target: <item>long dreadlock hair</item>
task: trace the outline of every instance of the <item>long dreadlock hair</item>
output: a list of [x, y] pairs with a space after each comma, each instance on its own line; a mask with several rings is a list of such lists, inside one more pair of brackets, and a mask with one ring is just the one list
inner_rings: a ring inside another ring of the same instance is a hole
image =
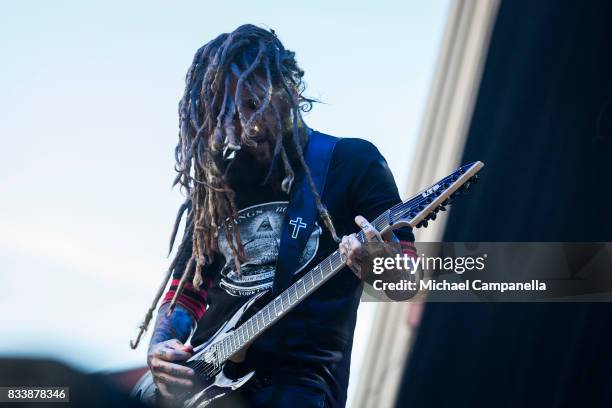
[[[218, 236], [223, 231], [234, 257], [236, 271], [240, 274], [240, 263], [244, 261], [244, 252], [238, 228], [234, 228], [237, 218], [237, 210], [234, 200], [234, 193], [227, 179], [227, 159], [241, 147], [257, 145], [254, 139], [266, 126], [263, 115], [271, 114], [275, 119], [273, 129], [266, 129], [274, 138], [274, 147], [271, 167], [267, 179], [280, 156], [285, 173], [281, 183], [282, 190], [289, 194], [295, 173], [286, 147], [290, 146], [303, 170], [314, 195], [319, 214], [334, 240], [338, 241], [333, 223], [316, 190], [302, 151], [304, 141], [300, 131], [301, 112], [311, 109], [313, 100], [302, 96], [305, 86], [302, 80], [304, 73], [297, 64], [294, 52], [285, 48], [274, 32], [250, 24], [241, 26], [232, 32], [222, 34], [199, 49], [196, 53], [186, 76], [186, 87], [179, 105], [179, 140], [175, 151], [177, 176], [173, 185], [180, 184], [186, 192], [187, 200], [179, 210], [170, 241], [171, 252], [179, 223], [187, 210], [187, 228], [172, 267], [185, 250], [185, 243], [192, 238], [192, 253], [175, 294], [173, 305], [193, 270], [193, 285], [198, 289], [202, 282], [201, 268], [211, 262], [218, 251]], [[283, 112], [271, 101], [275, 92], [280, 92], [290, 107], [288, 117], [281, 117]], [[243, 101], [255, 101], [256, 107], [249, 116], [243, 107]], [[242, 131], [238, 135], [234, 124], [237, 117]], [[285, 142], [284, 131], [289, 125], [292, 130]], [[232, 80], [236, 85], [232, 90]]]

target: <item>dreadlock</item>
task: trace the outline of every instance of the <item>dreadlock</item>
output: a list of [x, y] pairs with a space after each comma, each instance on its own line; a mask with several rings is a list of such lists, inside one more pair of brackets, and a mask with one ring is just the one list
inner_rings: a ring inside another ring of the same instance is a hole
[[[218, 233], [223, 232], [234, 256], [236, 272], [240, 274], [240, 265], [245, 259], [239, 231], [236, 226], [237, 210], [234, 200], [235, 195], [227, 179], [227, 159], [243, 146], [256, 146], [254, 138], [266, 125], [263, 117], [268, 111], [275, 120], [273, 129], [265, 129], [275, 137], [272, 161], [266, 182], [279, 156], [285, 173], [280, 186], [284, 192], [289, 193], [295, 174], [287, 147], [291, 148], [303, 170], [314, 195], [318, 213], [334, 240], [339, 241], [330, 216], [315, 188], [310, 171], [303, 157], [304, 136], [300, 134], [301, 111], [309, 111], [314, 100], [302, 96], [305, 86], [302, 80], [304, 73], [298, 66], [293, 52], [285, 48], [274, 32], [252, 25], [242, 25], [232, 32], [222, 34], [199, 49], [196, 53], [186, 76], [186, 87], [179, 105], [179, 141], [175, 150], [177, 176], [173, 185], [180, 184], [186, 192], [187, 200], [179, 211], [172, 234], [170, 251], [183, 213], [187, 210], [188, 226], [181, 246], [192, 238], [192, 253], [175, 294], [170, 311], [193, 269], [193, 284], [197, 289], [202, 283], [201, 268], [211, 262], [218, 250]], [[279, 107], [272, 103], [272, 96], [279, 91], [290, 107], [289, 118], [282, 117]], [[250, 116], [244, 109], [243, 101], [255, 101], [256, 108]], [[288, 122], [291, 126], [291, 135], [285, 144], [283, 134]], [[234, 123], [237, 117], [242, 130], [238, 136]], [[233, 78], [236, 84], [234, 91], [230, 85]], [[179, 249], [176, 257], [183, 255]]]

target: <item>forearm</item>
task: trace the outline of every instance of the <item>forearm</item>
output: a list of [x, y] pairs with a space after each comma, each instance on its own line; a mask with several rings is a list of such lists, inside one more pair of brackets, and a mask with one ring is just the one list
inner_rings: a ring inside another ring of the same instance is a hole
[[177, 339], [181, 342], [184, 343], [189, 337], [196, 324], [196, 320], [193, 315], [185, 308], [179, 304], [176, 305], [173, 313], [169, 316], [167, 316], [167, 310], [169, 306], [169, 303], [164, 303], [158, 310], [158, 316], [156, 321], [155, 328], [149, 345], [153, 345], [171, 339]]

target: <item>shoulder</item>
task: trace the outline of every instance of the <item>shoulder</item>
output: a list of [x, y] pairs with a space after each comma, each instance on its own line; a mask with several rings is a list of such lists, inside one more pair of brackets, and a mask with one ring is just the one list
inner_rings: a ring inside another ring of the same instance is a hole
[[334, 161], [338, 161], [346, 163], [350, 162], [362, 164], [373, 161], [378, 161], [384, 158], [374, 144], [366, 140], [358, 138], [337, 138], [339, 139], [336, 145], [334, 153]]
[[374, 144], [369, 141], [359, 138], [348, 138], [344, 137], [342, 138], [338, 138], [336, 149], [340, 152], [348, 154], [355, 154], [367, 156], [370, 155], [376, 155], [380, 156], [380, 153]]

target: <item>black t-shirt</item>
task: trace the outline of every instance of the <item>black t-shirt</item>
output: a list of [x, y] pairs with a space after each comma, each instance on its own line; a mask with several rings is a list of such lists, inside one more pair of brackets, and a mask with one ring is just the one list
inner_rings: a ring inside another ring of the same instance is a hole
[[[249, 348], [245, 364], [255, 369], [258, 377], [267, 379], [268, 383], [281, 383], [306, 384], [325, 390], [336, 406], [344, 406], [348, 384], [350, 361], [357, 310], [362, 290], [362, 283], [348, 268], [344, 268], [259, 337]], [[238, 223], [247, 261], [241, 268], [241, 275], [236, 274], [230, 250], [223, 236], [218, 240], [222, 254], [204, 272], [204, 276], [212, 277], [207, 296], [207, 309], [199, 321], [191, 343], [196, 346], [206, 341], [247, 297], [271, 288], [273, 280], [282, 223], [289, 197], [279, 189], [250, 182], [248, 173], [233, 180], [236, 205], [240, 209]], [[353, 138], [342, 138], [337, 143], [330, 163], [325, 190], [322, 200], [329, 211], [339, 236], [359, 232], [353, 218], [360, 214], [370, 221], [400, 201], [396, 184], [384, 159], [374, 145], [364, 140]], [[296, 277], [308, 271], [338, 248], [319, 219], [302, 255]], [[400, 240], [413, 241], [414, 237], [409, 229], [400, 229], [395, 232]]]

